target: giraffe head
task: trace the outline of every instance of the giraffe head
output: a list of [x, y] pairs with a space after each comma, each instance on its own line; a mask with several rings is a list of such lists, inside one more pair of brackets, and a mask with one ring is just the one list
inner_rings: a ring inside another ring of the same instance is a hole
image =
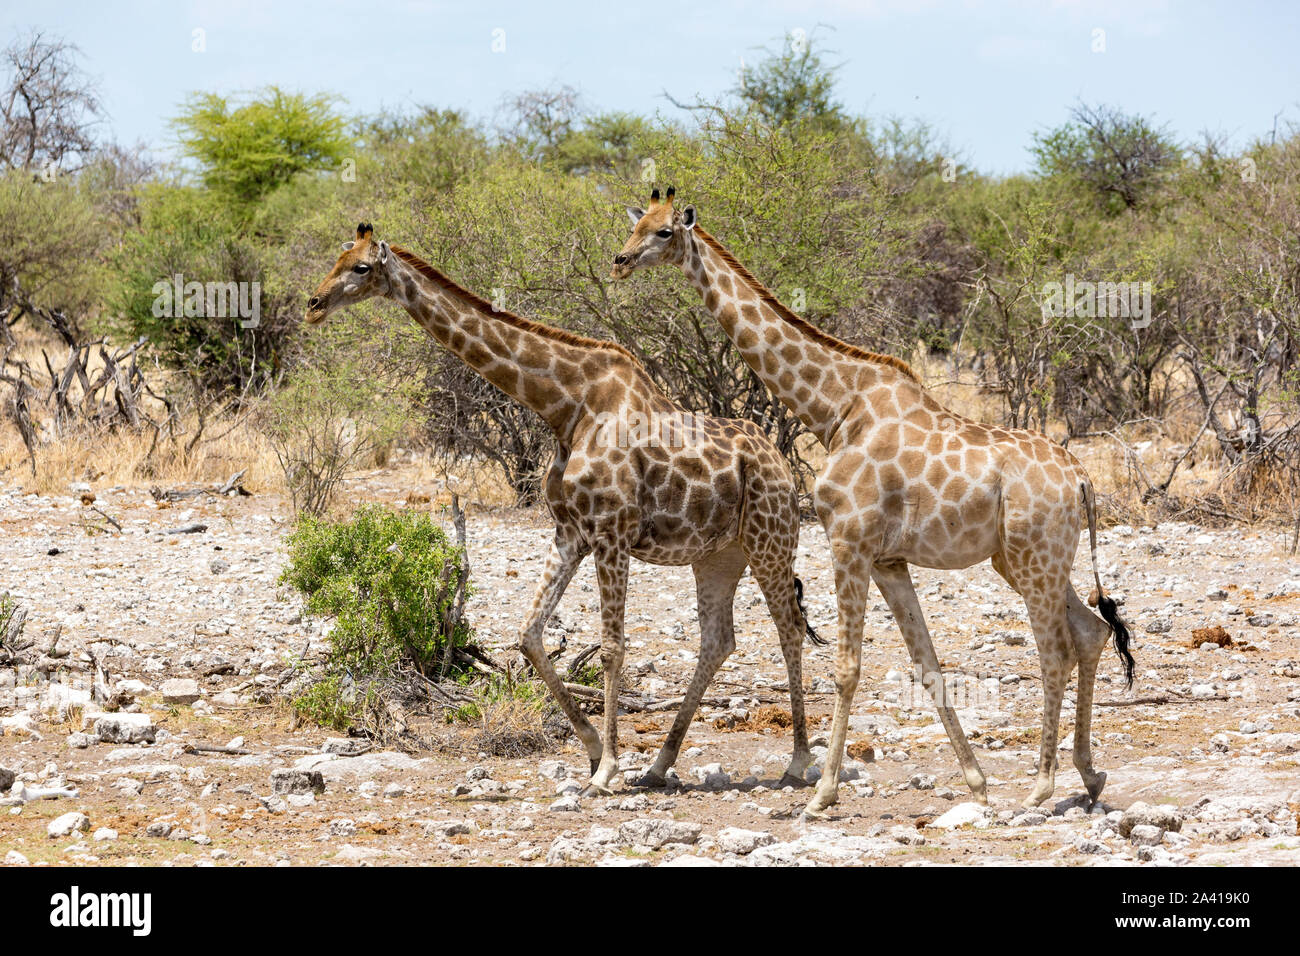
[[336, 309], [353, 305], [376, 295], [390, 295], [390, 286], [385, 268], [389, 260], [390, 252], [387, 242], [373, 240], [373, 227], [368, 223], [362, 223], [357, 228], [356, 239], [343, 244], [343, 251], [332, 270], [318, 287], [308, 302], [305, 317], [306, 323], [315, 324], [321, 322]]
[[678, 211], [673, 204], [675, 189], [670, 186], [662, 202], [657, 187], [652, 192], [647, 210], [628, 206], [626, 211], [634, 225], [633, 232], [621, 252], [615, 257], [611, 275], [615, 279], [625, 278], [638, 269], [664, 263], [677, 264], [681, 262], [686, 251], [689, 232], [696, 226], [696, 211], [692, 205]]

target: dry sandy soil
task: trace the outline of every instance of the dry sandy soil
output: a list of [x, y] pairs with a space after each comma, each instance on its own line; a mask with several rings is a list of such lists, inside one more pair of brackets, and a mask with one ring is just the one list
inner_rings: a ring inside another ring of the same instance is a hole
[[[1276, 532], [1163, 524], [1153, 528], [1110, 527], [1101, 534], [1103, 580], [1122, 600], [1137, 641], [1138, 683], [1128, 695], [1113, 650], [1103, 657], [1094, 730], [1096, 765], [1110, 774], [1101, 805], [1089, 811], [1069, 757], [1074, 695], [1067, 694], [1057, 792], [1036, 814], [1019, 809], [1031, 786], [1042, 714], [1038, 663], [1022, 603], [985, 564], [963, 573], [916, 571], [915, 578], [944, 668], [960, 681], [961, 719], [990, 781], [990, 811], [975, 809], [929, 701], [914, 688], [902, 642], [882, 602], [868, 613], [862, 683], [853, 708], [846, 782], [828, 821], [801, 821], [808, 790], [775, 789], [791, 747], [789, 729], [743, 729], [762, 704], [787, 705], [783, 664], [758, 589], [746, 577], [737, 597], [737, 649], [709, 690], [714, 702], [691, 727], [673, 790], [637, 791], [620, 778], [613, 798], [573, 796], [585, 783], [586, 757], [571, 736], [523, 759], [492, 758], [472, 750], [409, 754], [376, 749], [360, 755], [321, 752], [332, 732], [291, 725], [285, 707], [256, 702], [303, 647], [321, 648], [323, 625], [302, 616], [300, 599], [277, 584], [287, 527], [283, 502], [270, 497], [200, 499], [162, 506], [143, 488], [95, 487], [96, 505], [121, 523], [122, 532], [88, 533], [80, 493], [37, 497], [0, 487], [0, 585], [30, 610], [26, 633], [45, 643], [61, 627], [55, 653], [41, 667], [0, 668], [0, 768], [16, 775], [0, 809], [0, 859], [10, 864], [601, 864], [605, 865], [1035, 863], [1066, 865], [1300, 863], [1300, 567]], [[539, 513], [470, 508], [468, 533], [476, 594], [468, 607], [480, 640], [504, 658], [528, 606], [550, 533]], [[682, 692], [693, 666], [697, 632], [690, 569], [640, 566], [633, 570], [628, 609], [627, 680], [636, 693], [665, 700]], [[153, 744], [100, 741], [87, 695], [94, 675], [88, 650], [107, 668], [110, 686], [157, 727]], [[798, 565], [815, 627], [835, 634], [832, 580], [824, 533], [813, 521], [804, 525]], [[547, 639], [567, 634], [566, 661], [597, 637], [595, 573], [589, 562], [571, 585]], [[669, 712], [623, 716], [620, 745], [627, 776], [648, 762], [673, 715]], [[826, 733], [832, 702], [833, 647], [808, 648], [804, 660], [814, 739]], [[349, 495], [400, 504], [410, 495], [436, 492], [392, 471], [352, 482]], [[321, 772], [323, 793], [273, 793], [272, 774], [285, 768]], [[161, 685], [170, 678], [196, 678], [203, 697], [190, 706], [164, 703]], [[1231, 646], [1199, 648], [1193, 629], [1223, 627]], [[193, 745], [224, 745], [241, 736], [246, 755], [192, 752]], [[78, 796], [26, 800], [38, 787], [74, 787]], [[1086, 549], [1080, 549], [1075, 584], [1085, 594], [1090, 580]], [[80, 812], [65, 835], [50, 835], [52, 820]], [[195, 522], [208, 525], [202, 534], [166, 533]]]

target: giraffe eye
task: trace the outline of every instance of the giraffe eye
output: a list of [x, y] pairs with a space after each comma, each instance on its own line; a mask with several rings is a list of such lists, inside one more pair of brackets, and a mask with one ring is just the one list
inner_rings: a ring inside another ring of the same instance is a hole
[[673, 234], [671, 229], [665, 228], [657, 231], [656, 235], [661, 238], [666, 239], [671, 238]]
[[365, 274], [367, 273], [372, 269], [368, 264], [360, 263], [353, 267], [352, 271], [358, 274]]

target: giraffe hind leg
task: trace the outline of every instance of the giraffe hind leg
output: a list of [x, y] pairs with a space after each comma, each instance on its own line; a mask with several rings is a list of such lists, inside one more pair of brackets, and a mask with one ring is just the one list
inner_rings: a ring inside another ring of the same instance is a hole
[[584, 795], [611, 795], [613, 779], [618, 773], [617, 757], [618, 739], [618, 699], [620, 676], [624, 658], [624, 619], [630, 552], [626, 536], [611, 532], [596, 552], [596, 568], [601, 600], [602, 633], [601, 654], [604, 671], [604, 737], [601, 755]]
[[1079, 665], [1073, 757], [1073, 762], [1083, 781], [1090, 799], [1095, 806], [1106, 783], [1106, 774], [1093, 768], [1091, 745], [1091, 726], [1093, 711], [1093, 699], [1097, 666], [1110, 631], [1106, 624], [1089, 611], [1071, 587], [1067, 596], [1067, 618]]
[[[1090, 798], [1095, 803], [1106, 781], [1106, 775], [1093, 770], [1090, 741], [1093, 686], [1098, 658], [1109, 630], [1081, 604], [1070, 583], [1068, 569], [1046, 585], [1015, 563], [1015, 558], [1004, 551], [992, 555], [992, 566], [1026, 601], [1038, 651], [1044, 691], [1044, 711], [1037, 776], [1034, 789], [1021, 805], [1027, 808], [1037, 807], [1054, 793], [1059, 743], [1059, 717], [1065, 688], [1076, 658], [1079, 664], [1079, 679], [1075, 723], [1074, 762], [1081, 775]], [[1066, 594], [1065, 607], [1055, 596], [1062, 592]]]
[[1070, 586], [1066, 576], [1063, 587], [1059, 585], [1037, 592], [1027, 588], [1024, 592], [1039, 655], [1044, 697], [1043, 717], [1037, 778], [1031, 794], [1023, 803], [1024, 808], [1036, 808], [1054, 793], [1059, 743], [1059, 721], [1064, 692], [1075, 661], [1075, 650], [1067, 615], [1067, 602], [1061, 593]]
[[804, 695], [802, 683], [802, 660], [803, 644], [806, 632], [806, 621], [796, 593], [796, 580], [787, 561], [783, 566], [779, 562], [774, 565], [755, 566], [755, 576], [762, 590], [778, 632], [781, 650], [786, 666], [791, 701], [792, 735], [793, 739], [791, 760], [777, 786], [793, 786], [799, 788], [809, 786], [804, 776], [813, 759], [808, 741]]

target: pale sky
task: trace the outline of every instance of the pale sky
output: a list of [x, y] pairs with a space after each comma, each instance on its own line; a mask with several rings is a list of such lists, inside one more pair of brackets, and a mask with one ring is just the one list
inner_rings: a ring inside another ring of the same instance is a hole
[[[864, 0], [772, 0], [768, 2], [535, 2], [407, 0], [293, 3], [262, 0], [193, 0], [187, 3], [80, 0], [36, 4], [3, 0], [0, 21], [6, 39], [34, 27], [60, 35], [82, 48], [85, 68], [101, 80], [112, 135], [127, 145], [141, 139], [163, 157], [170, 151], [166, 121], [190, 91], [236, 93], [273, 84], [305, 92], [331, 92], [344, 97], [351, 113], [424, 105], [462, 109], [478, 120], [493, 120], [507, 95], [531, 89], [571, 84], [591, 109], [677, 114], [661, 93], [683, 100], [718, 97], [733, 85], [742, 58], [752, 61], [794, 29], [813, 32], [841, 65], [839, 99], [851, 113], [924, 119], [935, 127], [970, 165], [991, 174], [1025, 170], [1032, 134], [1062, 123], [1076, 100], [1109, 104], [1165, 122], [1180, 140], [1195, 139], [1203, 129], [1224, 133], [1235, 146], [1271, 131], [1275, 121], [1300, 120], [1300, 4], [1285, 2], [1177, 2], [1170, 0], [1020, 2]], [[206, 49], [195, 53], [195, 30], [201, 30]]]

